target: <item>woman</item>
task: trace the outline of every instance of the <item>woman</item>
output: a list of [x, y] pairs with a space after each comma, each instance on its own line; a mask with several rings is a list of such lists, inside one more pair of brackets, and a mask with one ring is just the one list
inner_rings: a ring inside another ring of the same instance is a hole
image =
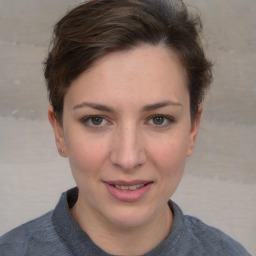
[[70, 12], [56, 24], [51, 49], [45, 64], [45, 75], [51, 105], [48, 111], [49, 120], [53, 128], [58, 152], [64, 157], [68, 157], [77, 188], [64, 192], [54, 210], [39, 218], [21, 226], [3, 236], [0, 241], [0, 255], [245, 255], [249, 255], [241, 245], [217, 229], [208, 226], [195, 217], [184, 216], [180, 208], [169, 199], [176, 189], [182, 176], [186, 160], [193, 152], [201, 116], [203, 96], [211, 81], [211, 64], [206, 58], [199, 41], [200, 19], [188, 13], [182, 1], [152, 0], [93, 0], [79, 6]]

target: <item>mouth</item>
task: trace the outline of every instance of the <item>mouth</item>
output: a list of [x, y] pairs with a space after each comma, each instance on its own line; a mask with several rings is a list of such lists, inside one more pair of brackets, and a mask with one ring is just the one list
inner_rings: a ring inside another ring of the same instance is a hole
[[147, 184], [139, 184], [135, 185], [129, 186], [116, 185], [112, 185], [118, 189], [123, 190], [129, 190], [133, 191], [137, 189], [140, 189], [142, 187], [146, 185]]
[[129, 181], [117, 180], [115, 181], [105, 181], [105, 183], [118, 189], [123, 190], [129, 190], [133, 191], [141, 188], [150, 184], [154, 182], [147, 180], [137, 180]]
[[111, 196], [115, 198], [116, 199], [123, 201], [129, 201], [129, 202], [138, 200], [145, 196], [150, 190], [152, 186], [153, 182], [151, 181], [143, 181], [139, 180], [137, 181], [133, 181], [129, 182], [123, 181], [112, 181], [104, 182], [107, 189]]

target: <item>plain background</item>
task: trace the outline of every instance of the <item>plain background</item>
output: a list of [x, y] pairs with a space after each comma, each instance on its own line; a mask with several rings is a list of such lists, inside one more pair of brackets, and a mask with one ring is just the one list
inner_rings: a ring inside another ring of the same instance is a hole
[[[202, 122], [195, 154], [188, 161], [183, 179], [173, 198], [182, 208], [184, 213], [197, 216], [207, 223], [221, 229], [243, 244], [251, 253], [256, 255], [256, 155], [256, 37], [256, 0], [187, 0], [186, 2], [197, 7], [195, 11], [200, 12], [205, 26], [204, 41], [208, 56], [214, 61], [214, 82], [206, 98]], [[18, 225], [41, 215], [55, 206], [61, 192], [75, 185], [71, 176], [67, 160], [60, 157], [55, 148], [53, 133], [47, 119], [47, 95], [43, 77], [42, 62], [46, 56], [53, 25], [66, 11], [83, 1], [67, 0], [0, 0], [0, 164], [0, 235]]]

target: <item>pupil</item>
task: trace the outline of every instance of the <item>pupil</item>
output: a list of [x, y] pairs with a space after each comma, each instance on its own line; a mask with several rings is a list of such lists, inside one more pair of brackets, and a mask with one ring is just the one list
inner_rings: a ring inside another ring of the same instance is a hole
[[92, 119], [92, 123], [95, 125], [100, 125], [102, 122], [102, 118], [100, 117], [93, 117]]
[[154, 117], [154, 123], [158, 125], [163, 124], [164, 120], [164, 118], [159, 116], [158, 117]]

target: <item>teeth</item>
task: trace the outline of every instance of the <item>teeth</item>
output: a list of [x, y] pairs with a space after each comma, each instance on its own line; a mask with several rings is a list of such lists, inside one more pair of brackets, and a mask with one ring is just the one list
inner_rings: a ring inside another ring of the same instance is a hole
[[144, 186], [144, 184], [137, 184], [139, 185], [127, 186], [123, 186], [115, 185], [116, 188], [123, 190], [135, 190], [140, 188]]

